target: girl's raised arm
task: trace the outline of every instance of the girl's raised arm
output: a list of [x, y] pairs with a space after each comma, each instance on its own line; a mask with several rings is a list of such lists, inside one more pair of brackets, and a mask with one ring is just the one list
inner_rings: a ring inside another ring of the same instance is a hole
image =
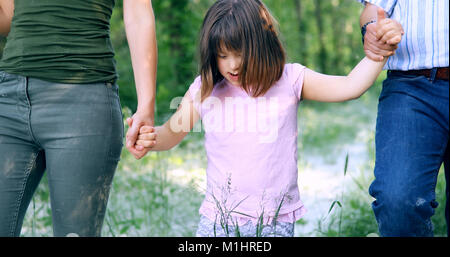
[[305, 99], [326, 102], [340, 102], [355, 99], [361, 96], [375, 81], [387, 60], [387, 58], [381, 62], [375, 62], [366, 57], [346, 76], [335, 76], [322, 74], [306, 68], [302, 94], [302, 98]]
[[[377, 63], [366, 57], [346, 76], [333, 76], [321, 74], [308, 69], [306, 69], [303, 87], [302, 95], [304, 99], [326, 102], [340, 102], [355, 99], [361, 96], [375, 81], [387, 61], [387, 57], [384, 57], [383, 61]], [[377, 32], [381, 33], [381, 37], [385, 36], [390, 38], [390, 43], [397, 45], [400, 41], [403, 34], [403, 30], [400, 24], [390, 19], [386, 19], [384, 10], [378, 7], [377, 16]]]

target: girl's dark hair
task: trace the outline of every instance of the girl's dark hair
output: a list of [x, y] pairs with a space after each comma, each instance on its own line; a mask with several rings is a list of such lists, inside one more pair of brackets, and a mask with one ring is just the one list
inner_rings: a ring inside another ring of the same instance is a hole
[[217, 0], [209, 9], [204, 19], [201, 31], [200, 46], [200, 72], [202, 81], [201, 90], [201, 102], [210, 95], [213, 89], [214, 85], [224, 79], [220, 73], [217, 66], [217, 54], [223, 49], [239, 52], [242, 57], [242, 62], [239, 73], [239, 77], [242, 88], [253, 97], [257, 97], [265, 94], [273, 84], [279, 80], [283, 72], [285, 61], [285, 53], [275, 28], [276, 22], [263, 3], [258, 0]]

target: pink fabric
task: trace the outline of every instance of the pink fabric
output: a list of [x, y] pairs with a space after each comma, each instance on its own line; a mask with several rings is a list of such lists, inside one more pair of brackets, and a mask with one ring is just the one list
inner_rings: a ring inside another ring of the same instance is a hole
[[212, 220], [219, 220], [221, 216], [232, 215], [228, 222], [237, 220], [239, 225], [244, 224], [249, 220], [256, 223], [262, 214], [265, 222], [270, 222], [279, 208], [277, 220], [285, 222], [294, 222], [302, 217], [306, 210], [301, 201], [297, 181], [297, 111], [301, 96], [305, 67], [299, 64], [286, 64], [281, 79], [271, 87], [263, 97], [253, 98], [240, 88], [232, 85], [225, 80], [216, 84], [210, 97], [201, 103], [197, 100], [200, 92], [201, 80], [198, 76], [188, 90], [190, 95], [194, 100], [195, 107], [202, 117], [202, 127], [205, 131], [205, 146], [208, 160], [207, 171], [207, 186], [205, 198], [200, 208], [199, 212]]

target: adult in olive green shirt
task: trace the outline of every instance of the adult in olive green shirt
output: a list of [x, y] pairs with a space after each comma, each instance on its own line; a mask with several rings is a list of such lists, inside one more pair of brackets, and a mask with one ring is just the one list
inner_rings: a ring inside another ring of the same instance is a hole
[[[109, 34], [110, 19], [115, 4], [114, 0], [15, 0], [14, 14], [11, 19], [12, 0], [1, 1], [0, 18], [0, 33], [5, 34], [9, 32], [0, 65], [0, 236], [19, 236], [24, 216], [33, 195], [46, 169], [49, 186], [52, 211], [53, 231], [55, 236], [77, 235], [82, 236], [100, 236], [111, 184], [121, 154], [123, 135], [123, 121], [119, 99], [114, 55]], [[156, 66], [156, 45], [154, 16], [150, 0], [123, 0], [124, 19], [134, 70], [138, 101], [138, 111], [133, 115], [134, 131], [144, 124], [153, 125]], [[132, 143], [128, 149], [139, 159], [145, 152], [137, 150]], [[133, 138], [133, 131], [127, 138]]]

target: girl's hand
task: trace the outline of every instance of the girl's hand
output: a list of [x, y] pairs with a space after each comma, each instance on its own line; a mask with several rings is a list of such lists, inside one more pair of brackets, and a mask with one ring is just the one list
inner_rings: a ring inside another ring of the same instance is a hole
[[147, 113], [142, 111], [137, 111], [131, 118], [127, 118], [126, 122], [127, 121], [129, 128], [126, 135], [126, 147], [131, 154], [137, 159], [141, 159], [150, 150], [142, 147], [137, 148], [136, 141], [138, 137], [139, 131], [142, 126], [153, 126], [153, 119], [151, 113]]
[[138, 150], [142, 150], [145, 148], [149, 149], [153, 148], [156, 144], [156, 137], [157, 135], [155, 131], [154, 127], [148, 126], [142, 126], [139, 131], [138, 140], [137, 138], [136, 145], [136, 149]]

